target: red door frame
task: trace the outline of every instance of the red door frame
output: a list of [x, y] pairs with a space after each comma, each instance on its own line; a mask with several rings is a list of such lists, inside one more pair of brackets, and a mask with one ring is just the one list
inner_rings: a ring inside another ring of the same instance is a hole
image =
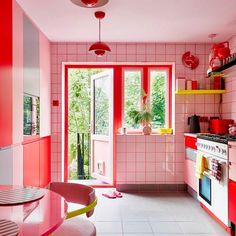
[[[116, 144], [115, 146], [116, 140], [116, 134], [119, 128], [122, 127], [123, 107], [123, 91], [122, 72], [122, 68], [143, 68], [144, 71], [143, 76], [143, 87], [146, 92], [148, 92], [148, 68], [153, 68], [168, 69], [169, 85], [169, 127], [171, 127], [172, 121], [172, 65], [154, 65], [150, 63], [150, 65], [141, 63], [137, 65], [135, 64], [124, 65], [120, 64], [110, 64], [112, 65], [104, 64], [106, 65], [98, 64], [79, 64], [65, 65], [65, 92], [64, 90], [65, 96], [65, 123], [64, 125], [65, 129], [64, 152], [64, 158], [65, 156], [64, 165], [64, 181], [67, 182], [68, 180], [68, 70], [71, 69], [101, 68], [108, 69], [113, 69], [114, 73], [113, 90], [114, 90], [113, 111], [113, 185], [111, 186], [116, 186]], [[103, 184], [102, 187], [106, 187]], [[95, 187], [100, 187], [99, 185]]]

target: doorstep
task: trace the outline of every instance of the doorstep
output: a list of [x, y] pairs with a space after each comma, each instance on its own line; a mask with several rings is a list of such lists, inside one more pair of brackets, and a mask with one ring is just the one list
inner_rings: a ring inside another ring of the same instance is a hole
[[164, 192], [183, 191], [187, 191], [187, 185], [185, 184], [117, 184], [116, 187], [117, 190], [123, 192]]

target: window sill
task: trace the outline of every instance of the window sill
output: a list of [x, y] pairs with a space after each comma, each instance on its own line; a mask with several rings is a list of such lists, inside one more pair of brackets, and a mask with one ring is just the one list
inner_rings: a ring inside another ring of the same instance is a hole
[[133, 136], [131, 135], [136, 136], [172, 136], [175, 134], [171, 133], [173, 134], [161, 134], [153, 132], [149, 135], [145, 135], [141, 132], [131, 132], [133, 133], [129, 132], [125, 134], [122, 134], [118, 133], [115, 135], [121, 136], [125, 136], [123, 135], [129, 136]]

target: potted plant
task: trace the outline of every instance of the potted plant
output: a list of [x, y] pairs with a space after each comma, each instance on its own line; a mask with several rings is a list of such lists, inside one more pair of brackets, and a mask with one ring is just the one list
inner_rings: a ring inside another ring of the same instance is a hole
[[142, 105], [140, 110], [132, 110], [128, 112], [129, 117], [133, 120], [135, 124], [139, 124], [142, 125], [143, 129], [143, 133], [146, 135], [150, 135], [152, 131], [151, 124], [152, 119], [153, 121], [153, 114], [151, 113], [148, 105], [147, 96], [145, 92], [143, 92], [142, 101]]

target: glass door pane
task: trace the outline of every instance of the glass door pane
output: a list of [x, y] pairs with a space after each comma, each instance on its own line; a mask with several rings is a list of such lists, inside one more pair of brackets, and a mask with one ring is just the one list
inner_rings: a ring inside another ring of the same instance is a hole
[[109, 134], [109, 89], [110, 91], [109, 84], [110, 86], [109, 80], [110, 78], [106, 76], [102, 77], [101, 77], [94, 80], [94, 134], [97, 135], [104, 135], [108, 136]]

